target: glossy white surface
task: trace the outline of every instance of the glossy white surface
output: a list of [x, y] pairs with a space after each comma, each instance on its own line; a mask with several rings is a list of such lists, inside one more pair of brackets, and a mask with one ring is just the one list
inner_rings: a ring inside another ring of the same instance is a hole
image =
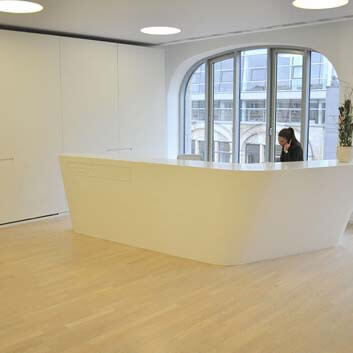
[[273, 163], [237, 164], [239, 163], [220, 163], [200, 161], [188, 160], [160, 159], [147, 159], [131, 158], [127, 153], [95, 154], [78, 154], [66, 153], [61, 155], [65, 157], [98, 158], [108, 160], [132, 162], [133, 163], [149, 163], [163, 165], [170, 165], [188, 167], [214, 169], [240, 171], [278, 171], [283, 170], [306, 169], [318, 168], [337, 167], [346, 167], [353, 164], [353, 163], [342, 163], [337, 160], [304, 161], [304, 162]]
[[79, 233], [165, 253], [219, 265], [235, 265], [312, 251], [335, 246], [343, 233], [353, 208], [353, 188], [349, 187], [353, 179], [353, 164], [341, 164], [335, 161], [309, 162], [278, 164], [271, 163], [260, 165], [221, 164], [193, 161], [178, 161], [174, 160], [142, 161], [121, 160], [122, 156], [83, 156], [65, 154], [60, 157], [65, 186], [74, 230]]

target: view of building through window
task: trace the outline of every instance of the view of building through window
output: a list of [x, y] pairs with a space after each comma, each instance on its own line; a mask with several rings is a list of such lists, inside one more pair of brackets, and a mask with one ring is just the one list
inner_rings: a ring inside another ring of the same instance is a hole
[[205, 95], [205, 71], [206, 65], [203, 64], [197, 68], [192, 75], [187, 86], [185, 96], [185, 116], [184, 139], [185, 151], [194, 154], [201, 154], [204, 160], [206, 159], [205, 151], [206, 129], [206, 113], [205, 108], [206, 104]]
[[241, 65], [240, 70], [241, 74], [240, 89], [240, 163], [254, 163], [265, 162], [265, 150], [267, 142], [266, 136], [267, 126], [267, 67], [268, 49], [243, 51], [241, 54]]
[[233, 110], [233, 93], [234, 87], [233, 83], [234, 77], [234, 58], [216, 61], [212, 66], [214, 80], [213, 89], [213, 99], [212, 103], [213, 109], [213, 160], [219, 162], [232, 162]]
[[[268, 49], [256, 49], [241, 52], [239, 85], [240, 89], [239, 108], [239, 159], [240, 163], [257, 163], [266, 161], [266, 149], [269, 142], [268, 119], [268, 59]], [[308, 158], [317, 160], [322, 159], [335, 159], [337, 142], [337, 108], [339, 104], [339, 83], [334, 67], [321, 53], [311, 52], [309, 121]], [[212, 95], [211, 101], [213, 121], [212, 130], [213, 135], [212, 148], [214, 161], [223, 162], [232, 162], [233, 141], [234, 91], [234, 58], [228, 58], [212, 62], [211, 68], [213, 80]], [[276, 54], [276, 92], [273, 92], [276, 101], [275, 110], [275, 134], [284, 127], [292, 126], [295, 130], [300, 141], [303, 110], [303, 72], [304, 54], [287, 52], [279, 50]], [[206, 128], [207, 130], [205, 83], [206, 62], [194, 71], [188, 83], [185, 95], [184, 147], [186, 153], [199, 153], [206, 157], [205, 152], [207, 148]], [[274, 160], [278, 161], [281, 150], [279, 145], [274, 145]]]

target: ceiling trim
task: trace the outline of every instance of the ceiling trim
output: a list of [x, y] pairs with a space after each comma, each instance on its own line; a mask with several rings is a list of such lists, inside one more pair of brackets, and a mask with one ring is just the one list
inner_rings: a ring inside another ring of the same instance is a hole
[[353, 15], [348, 15], [335, 18], [319, 19], [319, 20], [304, 22], [300, 22], [285, 24], [276, 25], [244, 30], [233, 31], [225, 33], [221, 33], [204, 36], [195, 37], [156, 44], [154, 46], [162, 47], [175, 45], [188, 43], [197, 41], [220, 38], [234, 36], [250, 34], [277, 30], [282, 29], [295, 28], [299, 27], [312, 26], [328, 23], [341, 22], [353, 20]]
[[106, 42], [114, 43], [131, 45], [148, 47], [155, 46], [155, 44], [135, 41], [125, 40], [114, 38], [105, 37], [90, 35], [76, 33], [57, 31], [42, 29], [29, 27], [25, 27], [9, 25], [1, 24], [0, 22], [0, 30], [4, 30], [20, 32], [32, 33], [36, 34], [49, 35], [63, 37], [75, 38], [79, 39], [99, 41]]
[[321, 19], [313, 21], [292, 23], [276, 25], [250, 29], [233, 31], [225, 33], [218, 33], [204, 36], [192, 37], [173, 41], [158, 43], [152, 43], [127, 40], [116, 38], [105, 37], [93, 35], [68, 32], [43, 29], [32, 27], [26, 27], [3, 24], [0, 23], [0, 30], [4, 30], [30, 33], [63, 37], [73, 38], [106, 42], [139, 46], [148, 47], [163, 47], [205, 40], [227, 37], [272, 31], [276, 30], [309, 26], [313, 26], [321, 24], [348, 21], [353, 19], [353, 15], [348, 15], [335, 18], [331, 18]]

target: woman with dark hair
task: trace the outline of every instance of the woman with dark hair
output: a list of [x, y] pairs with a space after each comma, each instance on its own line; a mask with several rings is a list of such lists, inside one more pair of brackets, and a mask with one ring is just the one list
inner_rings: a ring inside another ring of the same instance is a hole
[[280, 159], [281, 162], [288, 162], [303, 161], [303, 151], [302, 147], [300, 143], [296, 138], [295, 133], [293, 128], [289, 127], [290, 128], [285, 128], [280, 131], [278, 135], [278, 142], [282, 147], [282, 151]]

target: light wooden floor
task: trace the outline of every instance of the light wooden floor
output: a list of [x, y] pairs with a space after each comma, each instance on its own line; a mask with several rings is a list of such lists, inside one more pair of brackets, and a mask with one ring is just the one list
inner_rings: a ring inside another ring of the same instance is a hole
[[66, 217], [51, 220], [0, 229], [0, 353], [7, 353], [263, 353], [353, 353], [353, 228], [348, 228], [342, 245], [337, 248], [309, 254], [237, 267], [219, 267], [194, 262], [74, 234], [70, 230], [70, 222]]

